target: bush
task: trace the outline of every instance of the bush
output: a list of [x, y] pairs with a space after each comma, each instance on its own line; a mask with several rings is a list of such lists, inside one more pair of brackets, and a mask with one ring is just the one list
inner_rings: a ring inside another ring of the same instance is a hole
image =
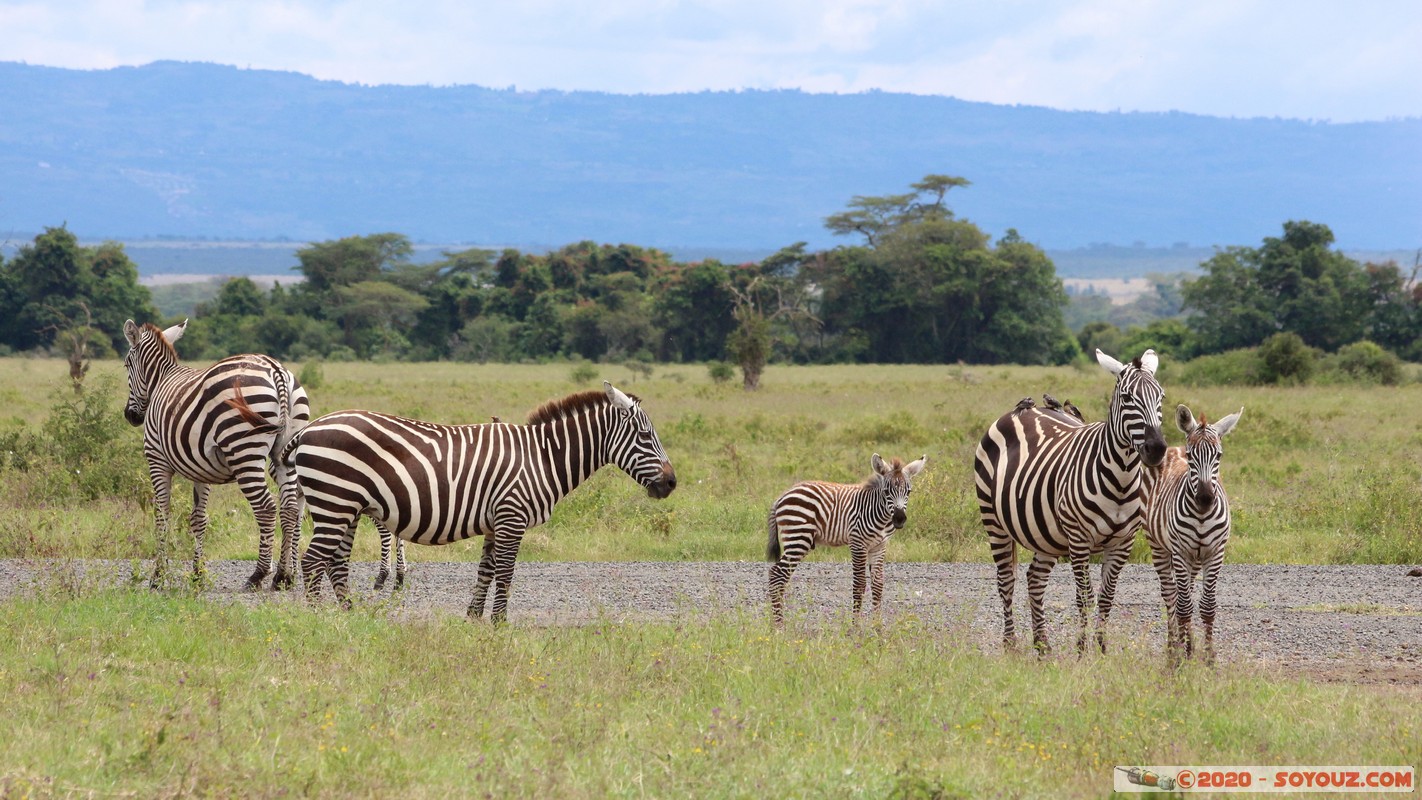
[[308, 391], [318, 389], [324, 384], [324, 374], [321, 362], [317, 361], [310, 361], [302, 366], [298, 376], [298, 380]]
[[1262, 382], [1260, 376], [1262, 365], [1258, 351], [1254, 349], [1240, 349], [1196, 358], [1180, 365], [1174, 379], [1182, 384], [1197, 386], [1214, 386], [1227, 385], [1240, 386], [1257, 385]]
[[588, 362], [580, 362], [574, 366], [570, 372], [570, 378], [574, 384], [586, 384], [593, 381], [597, 376], [599, 371], [596, 365]]
[[1318, 351], [1305, 344], [1300, 336], [1291, 332], [1281, 332], [1271, 336], [1259, 346], [1260, 368], [1259, 378], [1263, 383], [1274, 384], [1300, 385], [1306, 383], [1313, 374]]
[[1328, 366], [1341, 377], [1354, 381], [1386, 385], [1396, 385], [1402, 381], [1402, 362], [1398, 357], [1375, 343], [1364, 340], [1341, 347], [1329, 361]]
[[728, 362], [720, 361], [715, 361], [708, 364], [708, 374], [712, 381], [717, 384], [725, 383], [731, 380], [735, 374], [735, 369], [733, 365]]

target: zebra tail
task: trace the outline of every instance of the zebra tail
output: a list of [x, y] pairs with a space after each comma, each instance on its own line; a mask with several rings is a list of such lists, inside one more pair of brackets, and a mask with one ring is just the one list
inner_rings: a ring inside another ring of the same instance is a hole
[[294, 466], [293, 456], [296, 449], [300, 443], [301, 436], [304, 431], [304, 428], [293, 433], [279, 451], [278, 459], [283, 466], [289, 469]]
[[224, 401], [237, 412], [242, 419], [252, 426], [255, 433], [265, 433], [280, 430], [279, 426], [272, 424], [252, 409], [243, 396], [241, 384], [237, 383], [235, 387], [235, 396]]
[[272, 454], [285, 454], [291, 441], [300, 430], [291, 430], [294, 423], [291, 406], [292, 400], [292, 386], [288, 379], [292, 377], [284, 367], [273, 370], [273, 376], [277, 394], [279, 418], [278, 422], [280, 434], [274, 443]]
[[781, 554], [781, 550], [774, 510], [772, 510], [768, 518], [768, 540], [766, 552], [766, 560], [770, 562], [774, 562], [778, 561]]

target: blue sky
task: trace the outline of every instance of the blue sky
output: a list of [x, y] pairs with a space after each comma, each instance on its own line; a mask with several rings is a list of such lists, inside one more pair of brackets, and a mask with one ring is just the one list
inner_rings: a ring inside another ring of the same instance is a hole
[[1274, 116], [1343, 122], [1422, 116], [1422, 3], [1417, 0], [1298, 0], [1294, 2], [1105, 0], [954, 2], [950, 0], [714, 0], [595, 0], [591, 2], [440, 0], [392, 3], [318, 0], [0, 0], [0, 60], [93, 70], [170, 59], [294, 71], [328, 79], [369, 84], [476, 84], [485, 86], [646, 93], [753, 88], [794, 88], [818, 92], [898, 91], [1075, 110], [1180, 111], [1232, 117]]

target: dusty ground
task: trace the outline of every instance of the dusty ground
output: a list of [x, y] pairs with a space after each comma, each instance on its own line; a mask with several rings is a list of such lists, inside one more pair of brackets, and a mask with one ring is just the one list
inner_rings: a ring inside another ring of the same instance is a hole
[[[1221, 578], [1217, 638], [1220, 661], [1259, 664], [1284, 670], [1302, 669], [1325, 680], [1422, 686], [1422, 578], [1407, 577], [1408, 566], [1352, 566], [1226, 565]], [[521, 563], [517, 567], [510, 606], [512, 624], [579, 624], [595, 620], [634, 621], [742, 611], [764, 614], [766, 565], [752, 562], [680, 563]], [[886, 614], [912, 614], [965, 630], [985, 651], [1000, 649], [1001, 618], [992, 565], [973, 563], [890, 563], [886, 568]], [[355, 563], [352, 583], [361, 602], [389, 602], [396, 616], [431, 613], [463, 615], [477, 573], [473, 563], [425, 562], [412, 565], [408, 586], [397, 598], [371, 590], [375, 564]], [[1111, 623], [1112, 637], [1131, 639], [1149, 648], [1164, 646], [1158, 586], [1153, 570], [1147, 565], [1126, 566]], [[849, 608], [849, 565], [842, 563], [804, 563], [792, 579], [787, 603], [792, 620], [842, 614]], [[127, 580], [128, 562], [34, 562], [0, 561], [0, 597], [29, 590], [38, 581], [64, 579], [78, 569], [100, 582]], [[1057, 653], [1071, 653], [1074, 641], [1074, 594], [1067, 565], [1059, 565], [1046, 595]], [[214, 599], [247, 603], [296, 601], [293, 593], [241, 592], [252, 561], [211, 561]], [[1018, 635], [1027, 636], [1025, 580], [1019, 578], [1017, 589]]]

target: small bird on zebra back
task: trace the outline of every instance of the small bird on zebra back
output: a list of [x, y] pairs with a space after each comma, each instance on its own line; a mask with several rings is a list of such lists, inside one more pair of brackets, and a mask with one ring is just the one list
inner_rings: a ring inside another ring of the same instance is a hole
[[193, 482], [193, 505], [188, 526], [194, 542], [193, 578], [199, 584], [207, 579], [203, 553], [211, 485], [235, 482], [252, 509], [259, 528], [258, 562], [246, 585], [254, 590], [271, 571], [278, 507], [267, 487], [268, 465], [280, 492], [281, 553], [272, 582], [272, 589], [292, 585], [296, 574], [296, 552], [300, 529], [301, 499], [293, 475], [273, 457], [310, 416], [307, 395], [294, 375], [276, 359], [260, 354], [233, 355], [201, 370], [181, 365], [174, 345], [186, 331], [188, 321], [164, 329], [127, 320], [122, 328], [130, 347], [124, 360], [129, 390], [123, 416], [131, 425], [143, 427], [143, 447], [153, 491], [157, 541], [152, 587], [163, 585], [167, 571], [172, 486], [175, 475]]
[[991, 424], [981, 440], [973, 463], [980, 516], [996, 567], [997, 586], [1004, 613], [1004, 643], [1012, 649], [1016, 642], [1013, 602], [1019, 546], [1034, 554], [1026, 573], [1034, 644], [1042, 653], [1049, 649], [1043, 603], [1048, 577], [1057, 560], [1066, 555], [1072, 564], [1080, 626], [1078, 650], [1085, 648], [1092, 591], [1088, 560], [1094, 553], [1104, 553], [1097, 616], [1097, 644], [1105, 650], [1104, 629], [1113, 604], [1116, 581], [1144, 518], [1143, 467], [1158, 464], [1167, 450], [1160, 423], [1163, 391], [1155, 376], [1159, 360], [1152, 349], [1125, 365], [1097, 349], [1097, 362], [1116, 378], [1107, 420], [1087, 424], [1063, 411], [1018, 406]]
[[1151, 481], [1145, 526], [1169, 621], [1168, 648], [1172, 664], [1193, 654], [1194, 579], [1203, 572], [1203, 583], [1199, 611], [1204, 634], [1204, 654], [1207, 661], [1213, 662], [1213, 626], [1217, 608], [1216, 599], [1217, 582], [1231, 531], [1231, 509], [1219, 475], [1223, 438], [1236, 427], [1244, 408], [1211, 424], [1202, 416], [1197, 420], [1188, 406], [1181, 404], [1176, 409], [1176, 424], [1187, 437], [1184, 447], [1172, 447]]
[[872, 474], [861, 484], [843, 484], [815, 481], [800, 482], [782, 494], [772, 507], [768, 519], [767, 560], [773, 562], [769, 570], [769, 599], [775, 623], [784, 624], [783, 597], [790, 577], [807, 552], [817, 546], [850, 546], [853, 575], [853, 611], [860, 613], [867, 584], [872, 595], [872, 607], [878, 610], [882, 599], [885, 550], [889, 537], [906, 523], [908, 497], [912, 490], [912, 481], [925, 467], [927, 455], [905, 465], [898, 457], [886, 462], [876, 452], [871, 459]]
[[483, 551], [468, 615], [481, 619], [492, 586], [491, 620], [504, 622], [515, 561], [526, 530], [548, 521], [555, 504], [605, 464], [615, 464], [657, 499], [668, 497], [677, 486], [674, 470], [639, 399], [605, 383], [603, 389], [578, 393], [544, 404], [530, 414], [526, 424], [444, 425], [360, 410], [341, 411], [318, 418], [292, 439], [281, 458], [292, 468], [311, 512], [314, 533], [302, 560], [307, 597], [315, 600], [328, 576], [338, 601], [349, 606], [348, 571], [355, 526], [361, 514], [371, 517], [401, 539], [420, 544], [440, 545], [484, 535]]

